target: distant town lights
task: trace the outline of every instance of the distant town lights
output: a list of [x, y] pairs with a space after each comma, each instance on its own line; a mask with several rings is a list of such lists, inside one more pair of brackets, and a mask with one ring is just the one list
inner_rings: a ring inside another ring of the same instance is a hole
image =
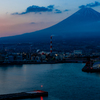
[[55, 54], [55, 56], [58, 56], [58, 54]]

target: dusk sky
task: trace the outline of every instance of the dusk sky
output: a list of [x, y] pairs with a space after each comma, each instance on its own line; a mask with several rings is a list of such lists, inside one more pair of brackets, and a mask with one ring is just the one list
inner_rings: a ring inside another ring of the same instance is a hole
[[63, 20], [77, 11], [81, 8], [84, 7], [91, 7], [95, 10], [99, 12], [100, 12], [100, 0], [94, 1], [96, 0], [1, 0], [0, 3], [0, 37], [16, 35], [25, 33], [30, 32], [31, 32], [42, 29], [49, 27]]

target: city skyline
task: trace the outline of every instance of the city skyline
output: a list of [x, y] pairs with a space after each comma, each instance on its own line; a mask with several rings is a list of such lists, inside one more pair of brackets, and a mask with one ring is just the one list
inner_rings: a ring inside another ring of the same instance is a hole
[[83, 0], [85, 1], [79, 0], [76, 2], [73, 0], [65, 0], [61, 1], [55, 0], [37, 0], [39, 1], [33, 0], [12, 0], [6, 1], [8, 0], [4, 0], [0, 2], [0, 8], [1, 6], [0, 15], [1, 15], [0, 18], [0, 37], [10, 36], [17, 35], [21, 34], [35, 31], [43, 29], [51, 26], [63, 20], [71, 15], [80, 9], [80, 8], [85, 7], [91, 7], [97, 11], [100, 12], [100, 4], [99, 0], [98, 1], [92, 0]]

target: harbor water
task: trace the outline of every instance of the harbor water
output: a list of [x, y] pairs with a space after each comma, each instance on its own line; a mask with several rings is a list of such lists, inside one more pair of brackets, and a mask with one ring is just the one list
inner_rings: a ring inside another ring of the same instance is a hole
[[82, 72], [82, 69], [85, 64], [81, 63], [64, 63], [62, 64], [32, 64], [18, 65], [0, 66], [0, 94], [5, 94], [21, 92], [36, 90], [43, 90], [48, 92], [48, 97], [44, 97], [29, 99], [23, 99], [26, 100], [99, 100], [100, 98], [100, 73], [88, 73]]

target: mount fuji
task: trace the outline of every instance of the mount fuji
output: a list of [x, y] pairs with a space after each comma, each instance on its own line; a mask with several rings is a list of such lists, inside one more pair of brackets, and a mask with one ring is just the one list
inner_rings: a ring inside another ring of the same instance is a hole
[[58, 38], [69, 38], [67, 39], [76, 38], [87, 38], [96, 37], [100, 36], [100, 13], [96, 11], [91, 8], [83, 8], [81, 9], [69, 17], [55, 25], [45, 29], [41, 30], [35, 32], [27, 33], [20, 35], [14, 36], [4, 37], [0, 39], [0, 42], [13, 42], [11, 41], [16, 42], [39, 42], [44, 41], [44, 42], [49, 40], [50, 36], [53, 35], [58, 36]]

